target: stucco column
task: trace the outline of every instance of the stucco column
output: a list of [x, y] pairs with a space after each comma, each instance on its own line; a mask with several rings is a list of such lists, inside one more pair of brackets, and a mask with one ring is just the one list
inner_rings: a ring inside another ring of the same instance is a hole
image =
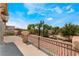
[[4, 22], [3, 24], [2, 20], [0, 16], [0, 44], [3, 43], [3, 39], [4, 31]]
[[0, 21], [0, 43], [3, 43], [3, 39], [4, 31], [4, 26], [3, 22]]
[[0, 44], [4, 43], [3, 42], [3, 40], [4, 36], [3, 38], [4, 32], [4, 27], [5, 27], [1, 17], [2, 13], [1, 15], [1, 9], [0, 11]]
[[8, 19], [8, 14], [7, 16], [8, 12], [7, 3], [0, 3], [0, 43], [3, 43], [4, 35], [6, 28], [6, 23]]

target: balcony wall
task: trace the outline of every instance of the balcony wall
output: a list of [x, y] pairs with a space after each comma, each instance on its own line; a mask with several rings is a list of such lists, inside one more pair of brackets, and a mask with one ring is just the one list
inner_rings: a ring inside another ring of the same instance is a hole
[[79, 51], [75, 50], [72, 45], [72, 43], [61, 41], [57, 39], [52, 39], [39, 36], [35, 35], [29, 35], [28, 38], [29, 43], [30, 42], [37, 47], [50, 55], [54, 55], [58, 56], [56, 55], [61, 56], [79, 56]]

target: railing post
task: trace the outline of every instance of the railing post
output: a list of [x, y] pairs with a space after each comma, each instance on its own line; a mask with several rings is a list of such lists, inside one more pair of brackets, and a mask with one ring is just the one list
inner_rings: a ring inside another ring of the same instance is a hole
[[65, 55], [65, 43], [64, 45], [64, 57]]
[[72, 55], [72, 45], [71, 47], [71, 57]]
[[40, 49], [40, 37], [38, 37], [38, 49]]
[[68, 43], [67, 46], [67, 56], [69, 56], [68, 51]]

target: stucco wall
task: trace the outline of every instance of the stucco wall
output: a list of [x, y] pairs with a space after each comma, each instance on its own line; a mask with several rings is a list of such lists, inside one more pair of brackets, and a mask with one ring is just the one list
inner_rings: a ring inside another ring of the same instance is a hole
[[8, 6], [7, 8], [8, 4], [6, 3], [0, 3], [0, 7], [4, 7], [3, 8], [1, 13], [4, 14], [8, 14]]
[[3, 38], [4, 30], [4, 26], [3, 22], [0, 21], [0, 43], [3, 42]]

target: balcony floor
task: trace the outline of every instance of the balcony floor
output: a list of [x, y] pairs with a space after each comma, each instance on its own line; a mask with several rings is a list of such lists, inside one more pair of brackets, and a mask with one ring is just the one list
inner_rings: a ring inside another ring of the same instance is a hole
[[47, 54], [37, 48], [31, 44], [28, 45], [22, 42], [22, 38], [18, 36], [6, 36], [4, 37], [4, 41], [5, 43], [9, 43], [13, 42], [21, 52], [24, 56], [49, 56]]
[[23, 55], [20, 51], [16, 46], [14, 43], [8, 43], [4, 44], [0, 44], [0, 56], [23, 56]]

